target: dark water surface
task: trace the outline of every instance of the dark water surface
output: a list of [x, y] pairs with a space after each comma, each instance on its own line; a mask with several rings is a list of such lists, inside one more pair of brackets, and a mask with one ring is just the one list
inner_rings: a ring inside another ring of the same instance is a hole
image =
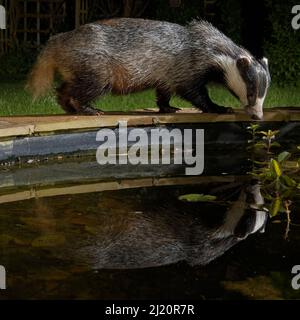
[[[270, 219], [260, 206], [254, 206], [261, 200], [259, 186], [251, 184], [249, 179], [238, 179], [232, 182], [216, 181], [191, 185], [180, 182], [164, 186], [145, 187], [141, 180], [140, 187], [96, 192], [88, 188], [81, 194], [64, 194], [64, 187], [58, 196], [41, 197], [0, 204], [0, 265], [5, 266], [7, 273], [7, 289], [0, 291], [1, 299], [23, 298], [70, 299], [138, 299], [155, 298], [172, 299], [176, 298], [215, 299], [275, 299], [300, 298], [300, 291], [293, 290], [291, 283], [293, 265], [300, 265], [300, 202], [294, 202], [292, 209], [292, 219], [288, 239], [284, 239], [287, 225], [285, 215]], [[178, 196], [191, 193], [215, 194], [218, 201], [190, 203], [179, 201]]]

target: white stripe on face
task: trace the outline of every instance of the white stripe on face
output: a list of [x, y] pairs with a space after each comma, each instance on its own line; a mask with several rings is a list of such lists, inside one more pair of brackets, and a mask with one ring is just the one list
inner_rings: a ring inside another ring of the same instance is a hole
[[246, 112], [251, 116], [254, 116], [258, 120], [262, 120], [263, 118], [263, 104], [265, 99], [266, 93], [265, 96], [261, 98], [257, 98], [256, 103], [254, 106], [249, 106], [245, 107]]
[[[252, 234], [263, 228], [266, 222], [267, 217], [267, 213], [263, 211], [258, 211], [256, 212], [255, 223], [253, 229], [250, 233]], [[261, 231], [264, 232], [264, 230]]]
[[[228, 56], [222, 55], [216, 57], [217, 62], [224, 71], [225, 75], [225, 79], [229, 88], [232, 90], [239, 99], [243, 105], [245, 107], [248, 103], [247, 94], [247, 88], [245, 83], [241, 76], [239, 71], [237, 67], [236, 60], [235, 60]], [[249, 59], [251, 59], [250, 56]]]
[[268, 72], [263, 69], [263, 71], [258, 73], [260, 84], [259, 82], [259, 86], [262, 86], [262, 88], [258, 88], [259, 90], [259, 96], [261, 93], [261, 89], [265, 90], [264, 91], [264, 94], [261, 98], [257, 97], [255, 105], [251, 107], [247, 107], [246, 110], [247, 113], [255, 117], [259, 120], [263, 120], [263, 107], [264, 101], [266, 97], [269, 86], [269, 82], [270, 82], [268, 74]]
[[264, 115], [263, 110], [263, 106], [265, 98], [264, 97], [262, 98], [258, 98], [256, 101], [256, 102], [255, 106], [251, 107], [245, 107], [246, 112], [251, 116], [254, 116], [258, 120], [262, 120]]

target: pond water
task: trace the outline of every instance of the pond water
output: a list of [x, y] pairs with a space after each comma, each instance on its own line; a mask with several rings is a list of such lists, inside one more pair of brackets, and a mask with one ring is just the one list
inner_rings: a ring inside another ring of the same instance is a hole
[[[255, 162], [249, 150], [249, 140], [248, 123], [229, 123], [205, 124], [205, 150], [204, 173], [199, 176], [186, 176], [184, 165], [99, 165], [95, 160], [96, 132], [36, 136], [2, 143], [0, 153], [0, 264], [6, 268], [6, 290], [0, 290], [0, 299], [186, 299], [300, 299], [300, 290], [292, 289], [292, 268], [300, 263], [300, 190], [293, 196], [289, 224], [286, 213], [282, 213], [271, 218], [264, 208], [268, 199], [262, 188], [248, 173], [253, 170]], [[280, 128], [277, 141], [283, 147], [276, 151], [276, 160], [280, 151], [289, 151], [299, 159], [299, 122], [278, 123], [267, 123], [264, 130]], [[201, 194], [215, 196], [215, 201], [185, 202], [180, 196], [190, 194]], [[287, 186], [294, 185], [284, 170], [281, 178]], [[78, 146], [89, 152], [75, 154]], [[268, 153], [260, 149], [259, 160]], [[68, 155], [63, 153], [65, 146], [70, 147]], [[278, 175], [280, 170], [273, 165], [273, 170]], [[52, 152], [56, 155], [46, 158]]]
[[[165, 185], [150, 185], [143, 180], [127, 181], [123, 184], [118, 181], [105, 181], [104, 188], [101, 181], [90, 184], [60, 186], [58, 193], [54, 185], [28, 200], [21, 189], [8, 191], [12, 195], [17, 192], [20, 201], [10, 202], [12, 198], [7, 195], [0, 205], [0, 264], [5, 266], [7, 274], [7, 290], [0, 290], [1, 299], [24, 298], [69, 299], [182, 299], [186, 298], [201, 299], [275, 299], [300, 298], [300, 291], [293, 290], [291, 268], [300, 264], [300, 202], [294, 201], [292, 209], [292, 222], [287, 240], [285, 236], [287, 224], [284, 215], [270, 219], [259, 205], [261, 198], [259, 185], [244, 176], [232, 177], [227, 180], [222, 176], [185, 183], [184, 178], [165, 181]], [[218, 200], [209, 202], [184, 202], [177, 198], [182, 195], [191, 193], [215, 195]]]

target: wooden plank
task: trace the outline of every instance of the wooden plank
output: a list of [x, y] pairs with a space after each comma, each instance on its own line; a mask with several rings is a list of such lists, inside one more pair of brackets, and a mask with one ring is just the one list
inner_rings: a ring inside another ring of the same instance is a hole
[[[0, 117], [0, 138], [22, 135], [26, 135], [69, 130], [80, 130], [84, 129], [89, 130], [106, 127], [117, 127], [120, 121], [126, 121], [128, 126], [138, 126], [161, 125], [167, 124], [202, 123], [235, 122], [251, 122], [250, 117], [240, 110], [233, 114], [214, 114], [192, 113], [186, 110], [179, 113], [173, 114], [162, 114], [155, 112], [143, 111], [127, 113], [119, 113], [109, 112], [101, 116], [71, 116], [67, 115], [47, 116], [26, 116]], [[265, 111], [264, 122], [277, 122], [300, 121], [300, 110], [293, 110], [275, 109], [277, 110]]]
[[16, 124], [5, 121], [0, 121], [0, 138], [2, 137], [21, 136], [26, 136], [32, 134], [30, 133], [34, 131], [34, 125], [30, 124], [22, 124], [24, 123]]

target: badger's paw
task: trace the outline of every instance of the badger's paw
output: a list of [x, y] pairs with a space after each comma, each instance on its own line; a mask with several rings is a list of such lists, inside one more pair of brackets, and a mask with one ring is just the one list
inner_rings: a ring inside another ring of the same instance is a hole
[[230, 107], [218, 106], [214, 109], [214, 113], [227, 114], [233, 114], [234, 112], [233, 108]]
[[90, 106], [87, 106], [83, 108], [82, 109], [80, 113], [80, 114], [87, 115], [94, 115], [99, 116], [104, 114], [104, 112], [102, 110], [94, 108]]
[[159, 109], [159, 113], [175, 113], [181, 110], [182, 109], [170, 106], [166, 106], [164, 107]]

